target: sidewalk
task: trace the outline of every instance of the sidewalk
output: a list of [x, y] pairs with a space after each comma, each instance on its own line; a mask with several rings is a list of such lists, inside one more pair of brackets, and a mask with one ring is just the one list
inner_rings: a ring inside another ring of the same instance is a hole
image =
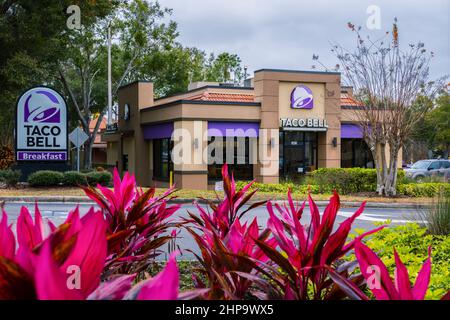
[[[4, 201], [7, 202], [19, 202], [32, 203], [36, 201], [38, 202], [67, 203], [94, 203], [92, 200], [85, 196], [0, 196], [0, 202]], [[372, 208], [403, 208], [407, 209], [416, 208], [425, 208], [429, 206], [429, 204], [407, 203], [383, 202], [372, 202], [368, 201], [365, 207]], [[194, 198], [176, 198], [170, 201], [173, 203], [187, 204], [196, 201], [200, 203], [205, 202]], [[359, 207], [362, 202], [350, 201], [341, 201], [341, 206], [346, 207]], [[319, 200], [314, 202], [319, 206], [324, 206], [328, 204], [328, 201]], [[276, 203], [284, 203], [284, 200], [272, 200]]]

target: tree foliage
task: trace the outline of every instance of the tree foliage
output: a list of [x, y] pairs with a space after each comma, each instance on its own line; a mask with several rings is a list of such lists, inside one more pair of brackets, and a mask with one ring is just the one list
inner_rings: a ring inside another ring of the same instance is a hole
[[[85, 145], [86, 150], [85, 167], [91, 167], [91, 149], [106, 110], [107, 98], [107, 29], [110, 24], [113, 38], [112, 43], [112, 61], [113, 101], [116, 97], [118, 88], [123, 84], [137, 80], [146, 80], [154, 82], [155, 93], [157, 97], [181, 92], [187, 90], [188, 84], [194, 81], [241, 82], [241, 61], [237, 55], [222, 53], [216, 56], [212, 54], [208, 57], [207, 53], [197, 48], [185, 47], [177, 41], [179, 35], [176, 22], [170, 20], [171, 10], [163, 7], [157, 1], [141, 0], [124, 1], [120, 0], [75, 1], [63, 0], [59, 1], [45, 0], [40, 1], [22, 0], [0, 0], [0, 93], [2, 97], [0, 104], [0, 143], [13, 146], [14, 105], [21, 93], [29, 87], [42, 84], [52, 86], [64, 94], [69, 108], [70, 128], [81, 125], [90, 138]], [[72, 4], [79, 5], [81, 13], [81, 29], [70, 29], [65, 25], [70, 15], [66, 13], [66, 8]], [[89, 124], [95, 117], [95, 130], [89, 129]]]

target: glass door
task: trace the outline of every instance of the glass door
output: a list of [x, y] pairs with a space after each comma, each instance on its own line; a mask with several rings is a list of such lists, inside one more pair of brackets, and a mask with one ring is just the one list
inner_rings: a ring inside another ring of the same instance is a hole
[[286, 179], [296, 180], [302, 177], [305, 173], [317, 169], [317, 132], [287, 131], [280, 131], [280, 177], [284, 177]]

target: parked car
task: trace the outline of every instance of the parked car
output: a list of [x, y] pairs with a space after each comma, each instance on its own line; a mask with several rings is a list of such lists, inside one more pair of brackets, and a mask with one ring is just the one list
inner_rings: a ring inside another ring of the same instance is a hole
[[442, 159], [429, 159], [427, 160], [421, 160], [416, 162], [409, 168], [404, 169], [405, 173], [405, 176], [416, 180], [420, 182], [426, 177], [436, 176], [441, 178], [446, 182], [450, 176], [450, 160]]

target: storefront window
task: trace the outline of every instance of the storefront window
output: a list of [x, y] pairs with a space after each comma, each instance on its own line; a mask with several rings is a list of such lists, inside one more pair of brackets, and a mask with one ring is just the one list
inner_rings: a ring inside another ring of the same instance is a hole
[[224, 163], [228, 163], [229, 172], [234, 174], [235, 180], [253, 180], [253, 164], [251, 164], [250, 155], [250, 146], [252, 138], [239, 138], [235, 137], [231, 139], [224, 137], [212, 137], [208, 144], [210, 149], [208, 153], [209, 157], [208, 162], [208, 181], [218, 181], [222, 180], [221, 171]]
[[355, 138], [351, 139], [347, 139], [343, 138], [341, 141], [341, 167], [344, 168], [358, 167], [365, 168], [374, 168], [374, 163], [372, 155], [367, 145], [363, 139], [357, 139]]
[[172, 144], [170, 139], [166, 138], [167, 139], [157, 139], [153, 140], [153, 151], [154, 159], [153, 163], [154, 171], [153, 175], [156, 179], [164, 181], [169, 179], [169, 175], [171, 170], [172, 170], [173, 166], [171, 159], [171, 154]]

